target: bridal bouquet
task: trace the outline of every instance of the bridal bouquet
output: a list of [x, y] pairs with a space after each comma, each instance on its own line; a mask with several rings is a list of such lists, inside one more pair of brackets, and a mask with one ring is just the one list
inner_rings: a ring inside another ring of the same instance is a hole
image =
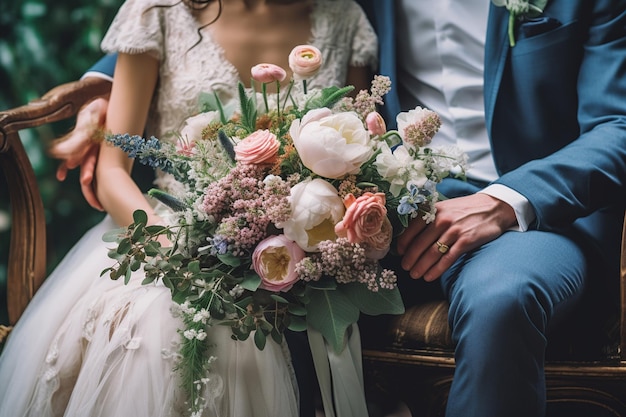
[[[204, 96], [203, 112], [185, 121], [176, 144], [126, 135], [110, 136], [108, 141], [128, 152], [130, 157], [173, 175], [181, 187], [176, 191], [151, 190], [150, 194], [174, 210], [168, 225], [148, 225], [145, 212], [135, 211], [133, 225], [107, 234], [104, 239], [118, 244], [109, 254], [118, 262], [103, 272], [113, 279], [130, 279], [131, 272], [144, 267], [146, 285], [160, 279], [170, 290], [183, 318], [181, 357], [178, 368], [187, 387], [196, 387], [209, 365], [210, 347], [204, 341], [208, 325], [225, 325], [231, 327], [233, 339], [244, 340], [252, 336], [257, 347], [263, 349], [269, 337], [280, 344], [285, 330], [302, 331], [315, 328], [337, 352], [344, 348], [347, 328], [358, 320], [359, 314], [400, 314], [404, 309], [393, 271], [381, 269], [378, 262], [390, 249], [394, 234], [400, 233], [411, 218], [421, 216], [429, 222], [435, 214], [436, 184], [453, 171], [463, 174], [464, 158], [460, 152], [426, 147], [441, 124], [436, 114], [421, 107], [398, 116], [399, 131], [387, 131], [381, 116], [375, 110], [391, 87], [388, 77], [376, 76], [369, 91], [361, 91], [353, 98], [346, 97], [353, 87], [333, 87], [308, 91], [306, 81], [321, 65], [319, 51], [310, 46], [299, 46], [289, 56], [294, 78], [282, 94], [279, 88], [287, 73], [282, 68], [265, 63], [252, 68], [252, 77], [263, 86], [262, 91], [250, 91], [239, 85], [237, 103], [223, 103], [215, 96]], [[192, 407], [198, 407], [196, 388], [191, 388]], [[171, 247], [160, 244], [162, 235], [172, 242]], [[275, 85], [277, 91], [270, 94], [265, 87]]]

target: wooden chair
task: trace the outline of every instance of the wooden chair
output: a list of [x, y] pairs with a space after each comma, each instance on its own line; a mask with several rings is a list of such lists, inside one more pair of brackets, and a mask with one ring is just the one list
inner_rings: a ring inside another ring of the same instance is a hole
[[[70, 118], [88, 101], [109, 92], [110, 83], [99, 79], [89, 79], [62, 85], [53, 89], [41, 98], [26, 105], [0, 113], [0, 164], [8, 183], [12, 214], [12, 224], [7, 288], [9, 319], [11, 325], [16, 322], [45, 277], [46, 266], [44, 209], [34, 173], [18, 135], [20, 130]], [[402, 399], [413, 411], [415, 416], [442, 416], [454, 370], [453, 348], [447, 321], [447, 304], [443, 301], [434, 301], [410, 307], [404, 315], [391, 318], [373, 340], [364, 340], [364, 358], [368, 393]], [[614, 278], [620, 282], [620, 303], [614, 316], [604, 315], [587, 327], [605, 330], [609, 336], [594, 343], [582, 343], [596, 340], [578, 326], [577, 317], [573, 317], [573, 326], [565, 326], [561, 333], [550, 338], [559, 342], [550, 347], [546, 366], [549, 416], [626, 416], [626, 225], [621, 253], [621, 275]]]
[[41, 98], [23, 106], [0, 112], [0, 165], [8, 185], [12, 222], [9, 252], [7, 290], [8, 326], [0, 326], [0, 340], [7, 335], [11, 325], [16, 323], [26, 306], [45, 278], [46, 270], [46, 225], [44, 217], [44, 207], [33, 169], [19, 137], [19, 130], [37, 127], [46, 124], [72, 118], [85, 103], [97, 97], [108, 95], [111, 83], [94, 77], [83, 80], [61, 85], [51, 90]]

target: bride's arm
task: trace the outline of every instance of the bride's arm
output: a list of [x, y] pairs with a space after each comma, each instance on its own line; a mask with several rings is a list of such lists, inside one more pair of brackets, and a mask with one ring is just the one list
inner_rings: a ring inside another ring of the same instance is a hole
[[[144, 130], [151, 101], [155, 89], [158, 73], [158, 61], [153, 57], [147, 54], [130, 55], [126, 54], [119, 54], [107, 113], [106, 126], [108, 132], [135, 135], [142, 135]], [[154, 213], [145, 199], [139, 187], [135, 184], [130, 175], [133, 161], [121, 149], [111, 146], [101, 146], [96, 169], [97, 193], [98, 198], [104, 208], [121, 227], [132, 223], [132, 213], [138, 209], [142, 209], [148, 213], [150, 223], [158, 223], [159, 219]]]

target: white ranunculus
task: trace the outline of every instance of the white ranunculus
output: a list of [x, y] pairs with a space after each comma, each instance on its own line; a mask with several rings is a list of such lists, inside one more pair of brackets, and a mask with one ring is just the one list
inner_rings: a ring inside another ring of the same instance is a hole
[[348, 174], [355, 174], [359, 172], [359, 168], [371, 157], [373, 151], [369, 135], [356, 113], [351, 112], [333, 113], [327, 107], [309, 111], [301, 120], [294, 120], [289, 132], [293, 140], [294, 145], [300, 156], [304, 165], [316, 174], [328, 178], [340, 178]]
[[204, 112], [186, 119], [183, 127], [180, 132], [181, 138], [184, 140], [193, 142], [202, 138], [202, 130], [207, 127], [211, 123], [220, 120], [220, 115], [218, 111], [207, 111], [209, 112]]
[[292, 215], [288, 221], [278, 226], [283, 228], [284, 235], [296, 242], [304, 251], [313, 252], [317, 250], [317, 245], [322, 241], [336, 239], [334, 227], [343, 217], [345, 210], [343, 202], [335, 188], [325, 180], [317, 178], [316, 179], [303, 181], [292, 187], [290, 197]]
[[381, 151], [377, 156], [374, 164], [379, 174], [390, 183], [390, 191], [394, 196], [398, 196], [402, 189], [407, 187], [408, 184], [422, 185], [427, 181], [425, 165], [423, 161], [418, 159], [414, 159], [409, 152], [408, 148], [402, 145], [395, 148], [393, 152], [385, 143], [379, 147]]

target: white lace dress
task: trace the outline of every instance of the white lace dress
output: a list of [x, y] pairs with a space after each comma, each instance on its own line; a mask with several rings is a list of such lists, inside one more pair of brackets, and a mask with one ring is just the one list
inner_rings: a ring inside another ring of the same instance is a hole
[[[160, 284], [142, 287], [141, 270], [135, 274], [128, 285], [100, 276], [100, 272], [113, 263], [101, 238], [105, 231], [116, 226], [108, 217], [80, 240], [39, 290], [11, 335], [0, 358], [0, 417], [36, 416], [117, 417], [183, 416], [189, 413], [175, 367], [180, 323], [173, 313], [169, 290]], [[202, 30], [200, 40], [195, 19], [181, 2], [174, 0], [128, 0], [121, 8], [102, 44], [104, 51], [150, 52], [160, 59], [158, 92], [153, 102], [147, 133], [163, 139], [178, 128], [183, 120], [197, 112], [199, 93], [216, 91], [226, 101], [239, 80], [235, 67], [225, 59], [222, 48], [211, 39], [210, 27]], [[297, 417], [298, 397], [287, 348], [269, 341], [264, 351], [258, 351], [251, 338], [245, 342], [230, 340], [230, 328], [217, 326], [208, 329], [212, 352], [216, 357], [204, 395], [208, 405], [202, 416], [245, 417]], [[325, 63], [321, 72], [308, 83], [312, 86], [345, 85], [347, 65], [373, 65], [376, 57], [376, 38], [361, 10], [350, 0], [318, 0], [313, 10], [311, 42], [323, 52]], [[151, 7], [170, 3], [173, 7]]]

